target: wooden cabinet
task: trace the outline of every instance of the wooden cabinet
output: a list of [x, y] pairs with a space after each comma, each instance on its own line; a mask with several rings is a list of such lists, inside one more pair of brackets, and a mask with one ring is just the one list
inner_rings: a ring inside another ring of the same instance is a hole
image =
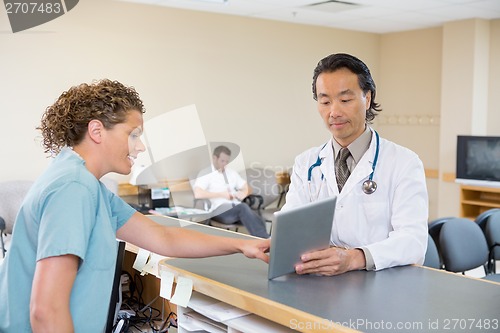
[[460, 202], [461, 206], [460, 211], [460, 216], [467, 218], [474, 219], [483, 212], [493, 208], [500, 208], [500, 187], [487, 187], [463, 185], [461, 187]]

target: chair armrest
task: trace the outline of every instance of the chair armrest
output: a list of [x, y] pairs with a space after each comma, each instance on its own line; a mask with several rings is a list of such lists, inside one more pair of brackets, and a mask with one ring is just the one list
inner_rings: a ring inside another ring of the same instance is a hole
[[211, 206], [211, 201], [208, 199], [200, 199], [194, 198], [193, 201], [193, 208], [199, 208], [201, 204], [201, 206], [203, 210], [210, 210]]
[[262, 207], [264, 200], [262, 196], [261, 195], [251, 194], [249, 195], [243, 199], [243, 202], [250, 206], [252, 209], [256, 210], [260, 210]]

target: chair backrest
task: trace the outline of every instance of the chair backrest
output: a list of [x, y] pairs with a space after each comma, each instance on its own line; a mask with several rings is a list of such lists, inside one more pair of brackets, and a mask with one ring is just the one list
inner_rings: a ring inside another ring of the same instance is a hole
[[252, 194], [259, 195], [263, 198], [263, 209], [279, 199], [281, 192], [280, 186], [277, 182], [276, 178], [276, 174], [273, 170], [261, 168], [254, 167], [252, 168], [246, 168], [246, 179], [249, 186], [252, 190]]
[[202, 209], [208, 211], [209, 211], [211, 207], [211, 203], [209, 199], [198, 199], [194, 198], [193, 201], [193, 208]]
[[475, 222], [484, 230], [487, 222], [491, 215], [496, 214], [494, 213], [500, 212], [500, 209], [498, 208], [494, 208], [483, 212], [475, 218]]
[[427, 250], [425, 255], [425, 259], [423, 265], [424, 266], [440, 269], [441, 268], [440, 257], [435, 243], [433, 239], [429, 234], [428, 237], [428, 243]]
[[480, 227], [472, 221], [464, 218], [454, 218], [447, 221], [442, 225], [439, 237], [439, 250], [442, 256], [444, 267], [447, 271], [456, 272], [463, 272], [485, 265], [488, 260], [488, 249], [485, 237]]
[[437, 248], [438, 254], [439, 252], [439, 237], [441, 229], [445, 222], [454, 218], [456, 218], [455, 217], [448, 217], [444, 217], [438, 218], [433, 220], [428, 223], [428, 230], [429, 234], [432, 238]]
[[487, 241], [490, 252], [490, 258], [494, 260], [500, 260], [500, 208], [499, 210], [490, 215], [484, 229], [484, 233]]
[[12, 229], [14, 225], [15, 221], [21, 205], [29, 189], [33, 183], [32, 181], [17, 180], [15, 181], [8, 181], [0, 183], [0, 216], [4, 219], [5, 223], [5, 233], [12, 233]]

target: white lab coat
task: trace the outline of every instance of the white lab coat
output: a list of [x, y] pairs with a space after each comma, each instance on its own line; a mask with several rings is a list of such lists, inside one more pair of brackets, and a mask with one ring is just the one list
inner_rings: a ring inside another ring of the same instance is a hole
[[[291, 177], [291, 183], [283, 210], [333, 195], [337, 196], [337, 202], [331, 235], [331, 245], [350, 248], [361, 247], [367, 248], [373, 257], [376, 270], [396, 266], [423, 262], [427, 245], [428, 196], [423, 165], [418, 156], [408, 149], [380, 137], [379, 155], [373, 179], [379, 185], [373, 194], [367, 195], [362, 190], [362, 184], [370, 175], [376, 148], [376, 138], [373, 130], [370, 147], [358, 163], [339, 194], [335, 175], [333, 150], [331, 139], [322, 150], [323, 145], [308, 150], [297, 156]], [[310, 192], [308, 185], [308, 168], [317, 161], [318, 155], [322, 160], [321, 166], [313, 169]], [[325, 176], [321, 182], [321, 174]]]

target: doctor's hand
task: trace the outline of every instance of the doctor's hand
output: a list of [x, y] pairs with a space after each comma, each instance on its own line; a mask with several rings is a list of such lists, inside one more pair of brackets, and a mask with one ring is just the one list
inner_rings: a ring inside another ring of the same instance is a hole
[[348, 271], [364, 269], [366, 265], [365, 257], [363, 251], [360, 249], [346, 249], [335, 247], [330, 247], [330, 248], [318, 251], [310, 252], [302, 255], [301, 258], [302, 262], [296, 265], [295, 268], [297, 274], [315, 274], [329, 276], [338, 275]]

